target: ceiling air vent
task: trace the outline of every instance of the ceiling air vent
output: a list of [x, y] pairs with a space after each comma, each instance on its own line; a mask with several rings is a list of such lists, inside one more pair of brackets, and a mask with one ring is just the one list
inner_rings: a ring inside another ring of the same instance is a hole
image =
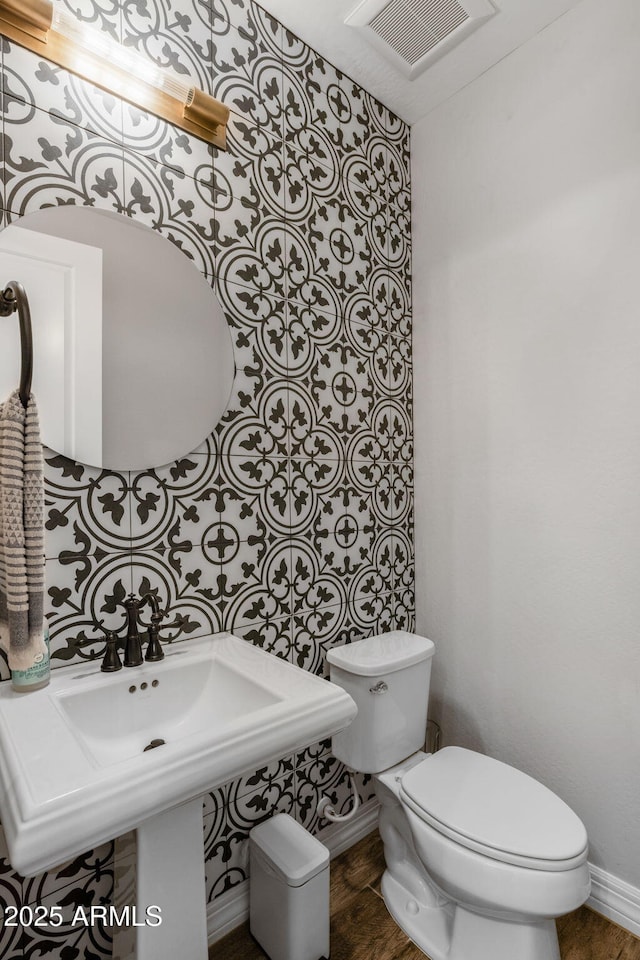
[[498, 11], [490, 0], [363, 0], [346, 19], [345, 23], [361, 30], [368, 41], [409, 79], [414, 79], [436, 60], [456, 45]]

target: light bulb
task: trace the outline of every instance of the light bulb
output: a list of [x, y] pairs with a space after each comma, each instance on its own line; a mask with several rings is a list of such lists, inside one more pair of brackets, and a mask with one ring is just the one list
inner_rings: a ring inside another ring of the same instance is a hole
[[[193, 95], [193, 84], [180, 78], [165, 67], [160, 69], [148, 59], [116, 42], [110, 37], [92, 27], [87, 26], [66, 11], [55, 7], [52, 19], [52, 29], [69, 39], [83, 52], [85, 61], [87, 53], [104, 62], [106, 72], [110, 66], [166, 93], [185, 104], [189, 102]], [[116, 81], [110, 80], [109, 85], [112, 89], [116, 86]], [[104, 85], [104, 79], [95, 78], [97, 83]]]

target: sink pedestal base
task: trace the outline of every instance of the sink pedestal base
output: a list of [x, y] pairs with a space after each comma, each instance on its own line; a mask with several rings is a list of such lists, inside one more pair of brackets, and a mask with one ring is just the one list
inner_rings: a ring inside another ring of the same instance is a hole
[[[202, 815], [202, 798], [197, 798], [141, 823], [137, 829], [137, 863], [136, 902], [138, 921], [142, 926], [136, 926], [136, 960], [173, 960], [177, 957], [187, 957], [191, 960], [207, 960], [208, 953]], [[145, 911], [152, 906], [159, 908], [146, 915]], [[152, 926], [158, 913], [162, 922]]]

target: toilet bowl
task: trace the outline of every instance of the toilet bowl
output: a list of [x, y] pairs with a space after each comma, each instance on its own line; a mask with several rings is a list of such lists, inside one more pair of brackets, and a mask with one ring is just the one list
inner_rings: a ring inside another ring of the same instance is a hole
[[[520, 779], [519, 807], [505, 825], [500, 808], [474, 816], [474, 833], [463, 809], [455, 809], [455, 794], [445, 823], [439, 822], [427, 808], [417, 812], [416, 790], [411, 777], [434, 784], [440, 779], [439, 761], [456, 761], [447, 765], [458, 768], [466, 798], [477, 798], [481, 810], [495, 787], [501, 787], [500, 779], [483, 783], [484, 760], [490, 774], [495, 775], [497, 761], [459, 748], [446, 748], [432, 757], [418, 752], [402, 764], [376, 776], [376, 792], [381, 805], [379, 822], [387, 867], [381, 887], [387, 908], [402, 928], [432, 960], [560, 960], [554, 918], [577, 908], [589, 896], [590, 882], [587, 860], [586, 831], [576, 815], [546, 788], [505, 764], [499, 764], [506, 779]], [[543, 821], [549, 830], [545, 843], [536, 845], [536, 824], [540, 833]], [[545, 808], [530, 833], [529, 825], [542, 798]], [[427, 797], [423, 806], [434, 809]], [[407, 782], [414, 795], [407, 796]]]
[[352, 769], [373, 774], [380, 806], [379, 824], [386, 864], [381, 890], [389, 912], [414, 943], [433, 960], [560, 960], [555, 918], [580, 906], [590, 893], [586, 830], [577, 815], [545, 786], [515, 768], [475, 752], [450, 746], [430, 756], [422, 752], [433, 644], [425, 638], [397, 631], [330, 650], [331, 680], [343, 686], [355, 698], [359, 712], [352, 725], [333, 739], [333, 753]]

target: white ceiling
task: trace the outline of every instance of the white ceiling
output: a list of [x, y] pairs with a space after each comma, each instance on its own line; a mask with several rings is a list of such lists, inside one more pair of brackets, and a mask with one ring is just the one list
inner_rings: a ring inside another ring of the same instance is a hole
[[487, 21], [474, 33], [412, 81], [407, 80], [368, 43], [357, 30], [344, 24], [345, 17], [359, 4], [359, 0], [257, 0], [261, 6], [340, 70], [352, 78], [407, 122], [413, 124], [581, 1], [577, 0], [492, 0], [499, 10], [497, 15]]

